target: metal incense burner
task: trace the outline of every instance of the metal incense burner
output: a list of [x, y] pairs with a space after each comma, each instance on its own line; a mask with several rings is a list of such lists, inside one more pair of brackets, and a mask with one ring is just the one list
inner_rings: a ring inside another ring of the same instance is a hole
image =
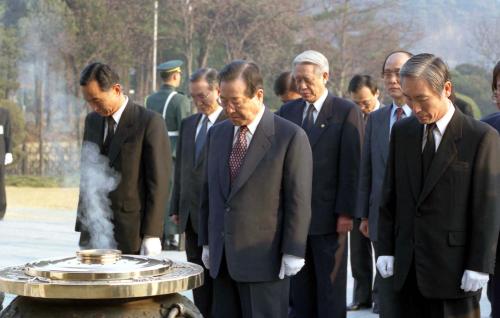
[[0, 318], [11, 317], [94, 317], [98, 314], [104, 317], [202, 317], [192, 302], [176, 293], [200, 287], [203, 283], [203, 268], [196, 264], [157, 259], [136, 255], [122, 255], [120, 250], [95, 249], [78, 251], [74, 257], [37, 261], [21, 266], [8, 267], [0, 270], [0, 290], [7, 293], [19, 295], [5, 310], [0, 313]]

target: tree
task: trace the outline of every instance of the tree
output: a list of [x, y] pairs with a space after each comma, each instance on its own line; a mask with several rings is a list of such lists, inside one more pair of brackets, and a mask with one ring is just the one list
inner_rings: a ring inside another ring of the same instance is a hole
[[493, 105], [491, 97], [491, 86], [489, 73], [483, 68], [479, 66], [470, 64], [461, 64], [456, 66], [454, 70], [452, 70], [451, 75], [452, 82], [457, 93], [466, 95], [475, 101], [480, 110], [482, 115], [487, 115], [495, 111], [495, 107]]

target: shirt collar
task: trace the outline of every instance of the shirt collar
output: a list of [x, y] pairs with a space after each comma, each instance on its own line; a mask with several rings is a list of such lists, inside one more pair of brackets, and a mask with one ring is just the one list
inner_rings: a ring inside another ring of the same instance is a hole
[[451, 120], [454, 113], [455, 112], [455, 108], [452, 102], [448, 100], [448, 109], [445, 115], [437, 121], [436, 122], [436, 126], [438, 129], [441, 135], [443, 136], [446, 129]]
[[378, 110], [380, 108], [380, 104], [381, 105], [379, 100], [377, 98], [376, 103], [376, 104], [372, 112]]
[[[221, 106], [217, 106], [216, 110], [209, 115], [207, 116], [210, 123], [213, 124], [214, 124], [219, 116], [223, 109]], [[205, 114], [204, 116], [206, 116]]]
[[[253, 135], [254, 134], [256, 129], [262, 118], [265, 110], [265, 106], [263, 104], [261, 108], [254, 119], [251, 123], [247, 125], [247, 127], [251, 135]], [[235, 126], [234, 129], [234, 134], [236, 134], [237, 133], [240, 126]]]
[[[324, 93], [313, 103], [314, 105], [314, 107], [318, 113], [320, 112], [323, 105], [328, 95], [328, 91], [325, 87]], [[310, 103], [306, 101], [306, 112], [309, 107]]]
[[117, 126], [123, 113], [128, 103], [129, 98], [125, 94], [125, 98], [124, 102], [116, 112], [112, 114], [112, 116]]
[[[406, 116], [407, 117], [411, 116], [412, 112], [411, 108], [406, 104], [402, 105], [404, 106], [401, 106]], [[398, 107], [398, 106], [393, 102], [392, 105], [391, 114], [393, 117], [395, 112]]]

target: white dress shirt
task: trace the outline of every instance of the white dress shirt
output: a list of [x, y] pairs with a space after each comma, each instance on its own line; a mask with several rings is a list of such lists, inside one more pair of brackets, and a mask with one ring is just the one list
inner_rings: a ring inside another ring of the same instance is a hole
[[[436, 122], [436, 127], [433, 131], [434, 138], [435, 142], [436, 152], [441, 142], [446, 129], [451, 120], [453, 115], [455, 111], [455, 108], [451, 101], [450, 102], [449, 100], [447, 113], [440, 119]], [[422, 144], [422, 152], [424, 148], [427, 140], [427, 123], [423, 128], [424, 130]]]
[[[324, 92], [313, 104], [314, 104], [313, 117], [314, 122], [316, 122], [316, 120], [320, 111], [321, 111], [323, 105], [328, 95], [328, 91], [326, 88]], [[310, 103], [306, 101], [306, 106], [304, 109], [303, 114], [302, 121], [306, 118], [308, 109], [311, 103]]]
[[[124, 102], [116, 112], [112, 114], [112, 116], [115, 122], [114, 129], [114, 131], [115, 133], [117, 128], [122, 115], [127, 105], [129, 99], [128, 96], [124, 96], [125, 98]], [[105, 120], [104, 135], [103, 140], [105, 140], [107, 135], [107, 120]]]
[[[224, 109], [220, 106], [217, 106], [216, 110], [214, 111], [209, 115], [208, 116], [207, 128], [207, 132], [215, 123], [220, 114], [223, 110]], [[205, 114], [203, 114], [197, 125], [195, 136], [195, 140], [196, 139], [203, 124], [204, 119], [207, 117]]]
[[[251, 123], [247, 125], [248, 130], [246, 134], [247, 144], [248, 148], [252, 139], [256, 129], [261, 120], [265, 110], [265, 106], [263, 104], [259, 112]], [[235, 144], [238, 138], [238, 133], [240, 126], [234, 126], [233, 142], [233, 146]]]

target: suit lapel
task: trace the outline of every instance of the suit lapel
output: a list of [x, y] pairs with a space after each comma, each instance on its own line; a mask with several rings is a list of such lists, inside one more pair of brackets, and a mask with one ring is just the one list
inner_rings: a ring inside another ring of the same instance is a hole
[[[214, 124], [214, 125], [226, 119], [227, 118], [224, 111], [222, 111], [217, 118]], [[200, 155], [196, 163], [195, 164], [195, 168], [197, 168], [200, 164], [204, 162], [204, 157], [203, 155]], [[195, 141], [194, 136], [195, 136], [194, 134], [191, 140], [193, 140], [193, 154], [194, 152], [194, 145]], [[206, 141], [205, 144], [202, 150], [202, 154], [206, 151]], [[196, 135], [196, 127], [198, 123], [201, 118], [201, 116], [200, 116], [197, 121], [195, 128], [195, 132], [194, 132]], [[212, 128], [211, 126], [210, 129]]]
[[420, 124], [416, 118], [414, 118], [411, 126], [408, 130], [405, 140], [407, 147], [405, 151], [407, 157], [406, 160], [408, 170], [408, 174], [410, 177], [410, 182], [412, 191], [415, 201], [417, 201], [421, 192], [421, 166], [423, 126], [424, 125]]
[[[193, 121], [193, 124], [188, 126], [190, 127], [184, 132], [187, 136], [183, 140], [188, 143], [188, 149], [191, 149], [190, 154], [191, 152], [192, 156], [187, 156], [190, 157], [182, 160], [188, 160], [188, 165], [192, 165], [196, 168], [202, 160], [201, 159], [201, 154], [196, 162], [195, 163], [196, 143], [196, 139], [195, 141], [197, 127], [203, 115], [200, 112]], [[182, 135], [181, 138], [183, 137]], [[203, 154], [203, 149], [202, 152]]]
[[445, 171], [450, 164], [456, 157], [458, 153], [455, 142], [461, 138], [462, 134], [462, 114], [455, 108], [455, 112], [447, 128], [431, 164], [419, 198], [418, 203], [421, 203], [429, 194]]
[[112, 140], [109, 151], [108, 156], [111, 165], [115, 161], [117, 157], [121, 150], [121, 146], [126, 139], [134, 130], [133, 128], [137, 121], [133, 119], [136, 117], [136, 111], [133, 104], [129, 101], [121, 117], [117, 127], [116, 132]]
[[232, 198], [245, 183], [255, 170], [259, 163], [267, 152], [271, 145], [271, 139], [274, 134], [274, 117], [272, 113], [266, 109], [260, 122], [255, 131], [254, 136], [253, 136], [240, 171], [232, 186], [228, 200]]
[[302, 126], [303, 116], [306, 103], [304, 100], [300, 100], [300, 101], [297, 106], [298, 107], [291, 107], [290, 114], [290, 118], [286, 118], [290, 121], [291, 121], [299, 126]]
[[230, 188], [230, 180], [229, 159], [232, 148], [232, 144], [234, 136], [234, 126], [228, 121], [223, 123], [221, 129], [221, 134], [220, 139], [213, 140], [216, 145], [214, 148], [214, 144], [210, 145], [211, 148], [216, 149], [218, 153], [217, 158], [218, 163], [219, 183], [221, 187], [221, 190], [225, 198], [227, 198], [229, 194]]
[[386, 165], [389, 149], [388, 149], [390, 138], [390, 124], [391, 106], [383, 107], [383, 111], [378, 119], [377, 127], [375, 127], [376, 131], [377, 137], [376, 139], [379, 147], [378, 148], [381, 154], [384, 166]]
[[88, 134], [85, 140], [86, 141], [94, 143], [99, 146], [99, 149], [102, 149], [102, 147], [104, 140], [104, 117], [101, 116], [96, 113], [95, 113], [91, 115], [94, 117], [89, 121], [89, 126], [91, 126], [86, 129], [87, 134]]
[[311, 146], [312, 149], [315, 144], [319, 139], [322, 134], [328, 127], [329, 121], [333, 114], [333, 99], [332, 95], [328, 94], [327, 98], [325, 100], [316, 120], [315, 124], [311, 130], [308, 135]]

